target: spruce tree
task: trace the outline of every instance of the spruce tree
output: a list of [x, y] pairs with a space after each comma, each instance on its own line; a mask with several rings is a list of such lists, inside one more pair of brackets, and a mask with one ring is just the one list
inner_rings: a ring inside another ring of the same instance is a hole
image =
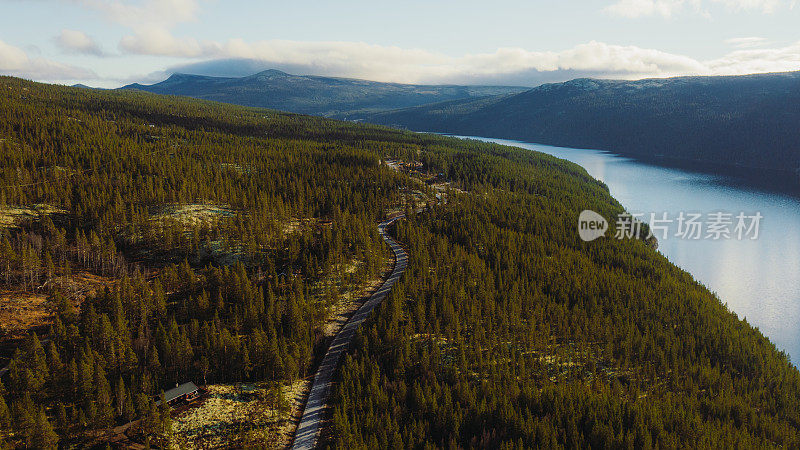
[[46, 416], [44, 408], [39, 408], [36, 419], [34, 432], [30, 441], [32, 448], [41, 449], [52, 449], [56, 448], [59, 440], [58, 436], [53, 429], [51, 424]]
[[[10, 430], [12, 419], [10, 411], [8, 406], [2, 393], [0, 393], [0, 430]], [[0, 433], [1, 434], [5, 433]]]

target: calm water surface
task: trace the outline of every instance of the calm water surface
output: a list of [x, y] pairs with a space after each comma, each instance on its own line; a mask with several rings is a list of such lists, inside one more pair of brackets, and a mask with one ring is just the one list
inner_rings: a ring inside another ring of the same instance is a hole
[[800, 199], [792, 195], [766, 191], [728, 177], [703, 174], [656, 166], [603, 151], [554, 147], [500, 139], [474, 138], [538, 151], [571, 161], [584, 167], [591, 175], [607, 184], [611, 193], [630, 213], [643, 212], [647, 222], [652, 211], [659, 216], [665, 211], [673, 220], [680, 211], [706, 214], [719, 211], [737, 214], [742, 211], [747, 215], [762, 213], [758, 240], [689, 240], [673, 237], [678, 225], [670, 224], [670, 234], [666, 240], [657, 232], [660, 252], [716, 293], [731, 310], [761, 330], [778, 348], [787, 352], [796, 366], [800, 360], [800, 234]]

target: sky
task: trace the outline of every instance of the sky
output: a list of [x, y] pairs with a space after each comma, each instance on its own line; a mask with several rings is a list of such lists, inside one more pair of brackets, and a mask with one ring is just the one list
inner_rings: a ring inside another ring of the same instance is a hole
[[800, 7], [797, 0], [560, 0], [437, 0], [393, 2], [382, 0], [293, 0], [289, 1], [191, 0], [0, 0], [0, 74], [62, 84], [80, 83], [100, 87], [116, 87], [133, 82], [154, 83], [176, 72], [224, 76], [243, 76], [272, 67], [296, 74], [335, 76], [405, 83], [444, 84], [497, 84], [530, 86], [584, 76], [627, 79], [689, 75], [727, 75], [800, 70]]

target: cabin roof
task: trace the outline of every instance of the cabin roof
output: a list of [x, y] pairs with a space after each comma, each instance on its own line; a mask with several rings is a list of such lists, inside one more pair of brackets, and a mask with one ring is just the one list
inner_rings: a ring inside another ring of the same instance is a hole
[[164, 398], [166, 402], [169, 402], [184, 395], [197, 391], [198, 387], [192, 382], [187, 382], [169, 390], [164, 393]]

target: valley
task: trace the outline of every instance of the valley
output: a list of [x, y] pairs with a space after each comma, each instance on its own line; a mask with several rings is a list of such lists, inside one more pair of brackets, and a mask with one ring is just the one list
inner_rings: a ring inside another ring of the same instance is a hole
[[[43, 298], [40, 318], [3, 337], [9, 363], [0, 388], [0, 439], [7, 446], [45, 448], [68, 446], [192, 447], [223, 442], [244, 446], [287, 446], [293, 420], [298, 420], [302, 387], [323, 366], [331, 380], [322, 446], [365, 448], [444, 446], [530, 447], [687, 446], [705, 442], [728, 446], [792, 447], [800, 441], [796, 400], [800, 395], [800, 372], [761, 331], [736, 316], [709, 290], [646, 243], [643, 235], [583, 242], [574, 230], [579, 213], [587, 208], [612, 218], [626, 211], [604, 184], [578, 165], [543, 153], [509, 146], [192, 99], [128, 91], [107, 91], [47, 85], [4, 76], [0, 80], [2, 208], [8, 218], [0, 232], [2, 290]], [[339, 348], [340, 367], [324, 365], [335, 314], [356, 308], [341, 302], [374, 284], [394, 252], [384, 241], [403, 243], [408, 265], [381, 302], [368, 300]], [[175, 386], [198, 386], [202, 397], [161, 398]], [[402, 215], [384, 237], [376, 225], [386, 217]], [[94, 289], [70, 289], [77, 277], [98, 281]], [[312, 434], [301, 422], [299, 444]], [[263, 413], [243, 420], [252, 407]]]

